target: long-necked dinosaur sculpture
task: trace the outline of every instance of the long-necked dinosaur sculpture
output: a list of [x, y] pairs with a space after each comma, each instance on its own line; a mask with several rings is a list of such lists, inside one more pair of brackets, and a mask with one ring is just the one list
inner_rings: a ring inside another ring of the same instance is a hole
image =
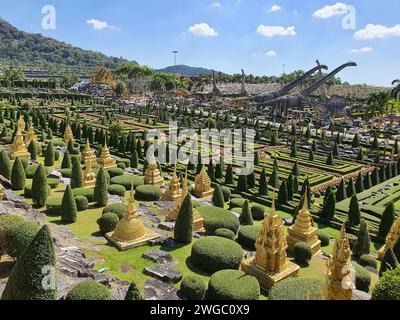
[[297, 109], [303, 109], [305, 102], [306, 98], [310, 96], [314, 92], [320, 88], [321, 86], [327, 82], [344, 69], [348, 67], [354, 67], [358, 65], [354, 62], [349, 62], [344, 64], [337, 68], [329, 74], [313, 84], [308, 88], [302, 91], [280, 97], [270, 101], [261, 103], [258, 105], [263, 106], [280, 106], [282, 110]]
[[276, 91], [263, 94], [258, 96], [250, 97], [247, 100], [259, 103], [265, 103], [269, 101], [273, 100], [288, 94], [294, 88], [302, 83], [310, 77], [317, 71], [323, 69], [327, 71], [328, 67], [324, 65], [320, 65], [315, 67], [307, 72], [302, 76], [280, 89]]

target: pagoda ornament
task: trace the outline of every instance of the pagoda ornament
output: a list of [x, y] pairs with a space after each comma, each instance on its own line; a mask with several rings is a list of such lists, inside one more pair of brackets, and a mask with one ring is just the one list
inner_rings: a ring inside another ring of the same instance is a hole
[[68, 124], [66, 128], [65, 127], [64, 136], [64, 140], [67, 144], [71, 139], [73, 141], [74, 139], [72, 130], [69, 124]]
[[194, 193], [197, 198], [206, 198], [211, 197], [213, 193], [213, 189], [211, 187], [211, 180], [207, 173], [205, 169], [205, 166], [203, 165], [201, 170], [199, 174], [195, 179], [195, 188]]
[[22, 158], [29, 160], [31, 159], [31, 156], [26, 147], [24, 140], [24, 138], [20, 129], [18, 128], [15, 136], [11, 146], [10, 153], [9, 155], [11, 160], [15, 160], [17, 157]]
[[297, 277], [299, 272], [300, 267], [296, 264], [288, 260], [286, 250], [288, 246], [287, 244], [284, 226], [282, 220], [275, 210], [275, 200], [273, 197], [271, 210], [269, 214], [267, 214], [262, 223], [262, 227], [261, 232], [257, 239], [255, 244], [256, 250], [255, 256], [243, 261], [241, 265], [241, 270], [248, 274], [256, 277], [260, 284], [260, 286], [264, 291], [268, 291], [274, 284], [284, 279], [291, 277]]
[[152, 161], [147, 167], [145, 172], [144, 183], [144, 184], [149, 185], [154, 185], [159, 186], [163, 184], [164, 182], [164, 180], [160, 173], [160, 171], [156, 163]]
[[90, 145], [89, 139], [87, 139], [84, 151], [83, 152], [83, 161], [85, 165], [90, 160], [91, 162], [95, 162], [96, 161], [96, 157], [91, 148]]
[[100, 156], [97, 160], [98, 165], [99, 164], [106, 170], [107, 170], [118, 167], [117, 166], [116, 161], [115, 159], [111, 157], [109, 149], [107, 146], [107, 143], [105, 143], [105, 144], [102, 148]]
[[33, 127], [30, 126], [28, 130], [28, 133], [25, 139], [25, 145], [28, 146], [29, 146], [30, 142], [33, 141], [36, 143], [38, 143], [38, 139], [34, 130]]
[[353, 295], [353, 291], [355, 288], [355, 271], [351, 262], [351, 250], [348, 238], [346, 234], [345, 225], [343, 225], [339, 236], [336, 240], [333, 249], [332, 257], [327, 261], [326, 284], [324, 289], [323, 298], [325, 300], [351, 300]]
[[84, 188], [94, 188], [96, 183], [96, 175], [92, 169], [92, 163], [90, 157], [89, 159], [86, 163], [85, 161], [84, 182]]
[[106, 234], [106, 238], [113, 244], [121, 251], [147, 244], [149, 241], [160, 237], [160, 235], [145, 227], [142, 221], [140, 216], [138, 215], [134, 197], [135, 192], [134, 189], [133, 183], [130, 194], [130, 197], [127, 208], [124, 213], [122, 219], [118, 223], [114, 231]]
[[168, 188], [164, 194], [163, 193], [162, 200], [165, 201], [174, 201], [178, 200], [181, 196], [182, 192], [179, 179], [176, 174], [176, 169], [174, 169], [174, 171], [170, 181], [169, 184]]
[[20, 115], [19, 120], [17, 122], [17, 129], [21, 131], [21, 132], [25, 130], [26, 123], [25, 122], [22, 115]]
[[386, 238], [385, 244], [384, 245], [378, 252], [378, 259], [381, 260], [389, 249], [393, 249], [395, 245], [400, 238], [400, 217], [398, 217], [393, 223], [389, 232]]
[[310, 245], [313, 255], [317, 255], [321, 254], [321, 242], [318, 238], [318, 228], [312, 226], [312, 217], [310, 212], [308, 209], [308, 203], [307, 192], [306, 190], [302, 208], [299, 212], [296, 218], [295, 222], [292, 226], [288, 228], [288, 238], [287, 236], [288, 250], [294, 252], [295, 245], [299, 242], [304, 242]]

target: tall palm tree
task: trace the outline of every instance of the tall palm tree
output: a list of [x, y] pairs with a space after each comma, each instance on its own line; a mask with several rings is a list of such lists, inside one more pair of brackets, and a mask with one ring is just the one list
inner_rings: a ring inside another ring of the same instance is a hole
[[400, 102], [400, 79], [397, 79], [392, 82], [393, 87], [394, 86], [395, 86], [391, 93], [392, 98]]

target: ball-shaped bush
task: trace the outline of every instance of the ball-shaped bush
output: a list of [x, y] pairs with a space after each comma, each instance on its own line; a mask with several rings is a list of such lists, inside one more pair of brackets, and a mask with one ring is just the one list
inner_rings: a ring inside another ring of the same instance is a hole
[[230, 229], [236, 234], [238, 230], [240, 225], [239, 220], [233, 213], [227, 210], [221, 208], [209, 206], [201, 206], [196, 208], [204, 220], [204, 227], [208, 234], [214, 234], [217, 229], [221, 228]]
[[88, 199], [84, 196], [78, 195], [80, 196], [75, 196], [76, 206], [78, 211], [85, 211], [88, 207]]
[[66, 296], [66, 300], [112, 300], [111, 294], [107, 287], [102, 284], [96, 282], [92, 280], [87, 280], [80, 283], [71, 289]]
[[117, 184], [108, 186], [108, 193], [112, 195], [116, 195], [124, 198], [126, 191], [125, 187], [121, 185], [115, 185]]
[[242, 208], [246, 200], [243, 198], [231, 198], [231, 200], [229, 204], [229, 207], [230, 209], [235, 208]]
[[133, 183], [134, 184], [134, 188], [136, 188], [139, 186], [144, 184], [144, 179], [145, 178], [136, 176], [130, 175], [123, 175], [114, 177], [110, 180], [110, 184], [116, 184], [124, 186], [126, 190], [131, 190], [132, 184]]
[[162, 192], [161, 191], [160, 187], [152, 185], [141, 185], [136, 188], [135, 197], [135, 199], [143, 201], [156, 201], [160, 200]]
[[359, 260], [359, 264], [364, 267], [369, 267], [377, 269], [377, 260], [374, 256], [370, 255], [362, 255]]
[[197, 276], [187, 276], [182, 279], [182, 280], [180, 288], [180, 292], [183, 296], [189, 300], [203, 300], [205, 294], [206, 288], [205, 284], [203, 279]]
[[318, 234], [318, 238], [321, 242], [321, 247], [325, 247], [329, 246], [330, 242], [330, 235], [327, 233], [320, 230], [319, 229], [317, 236]]
[[237, 242], [245, 248], [246, 250], [255, 251], [255, 243], [262, 229], [258, 226], [249, 225], [247, 226], [243, 226], [239, 229]]
[[103, 209], [102, 213], [103, 215], [109, 212], [112, 212], [116, 214], [119, 218], [120, 219], [122, 218], [124, 213], [127, 209], [127, 205], [123, 203], [114, 203], [109, 205], [108, 205]]
[[220, 237], [221, 237], [232, 240], [235, 238], [235, 234], [232, 230], [223, 228], [220, 228], [216, 230], [214, 235]]
[[353, 261], [353, 265], [356, 272], [356, 281], [355, 285], [357, 290], [363, 291], [368, 293], [369, 292], [369, 288], [371, 284], [371, 276], [368, 270], [363, 267], [357, 263]]
[[56, 178], [47, 178], [47, 184], [52, 188], [50, 189], [55, 189], [59, 186], [60, 182], [60, 179]]
[[208, 236], [198, 240], [193, 244], [190, 259], [191, 263], [201, 270], [210, 273], [225, 269], [238, 269], [243, 257], [243, 250], [237, 243], [231, 240], [224, 238], [213, 236]]
[[70, 168], [63, 168], [65, 169], [60, 169], [60, 172], [64, 178], [71, 178], [72, 174], [72, 169]]
[[241, 271], [237, 270], [222, 270], [213, 274], [210, 278], [206, 296], [208, 300], [232, 300], [241, 301], [258, 300], [260, 295], [260, 286], [258, 281], [255, 277], [248, 275]]
[[230, 188], [223, 186], [222, 185], [221, 190], [222, 191], [224, 198], [224, 202], [228, 203], [230, 201], [231, 197], [231, 192]]
[[126, 168], [126, 164], [123, 162], [118, 162], [117, 165], [117, 167], [123, 170], [124, 172]]
[[118, 168], [113, 168], [109, 170], [108, 171], [109, 174], [111, 178], [124, 175], [125, 171], [123, 169], [116, 167]]
[[295, 244], [294, 251], [295, 260], [298, 262], [303, 263], [308, 263], [311, 259], [313, 255], [312, 249], [310, 245], [307, 243], [303, 242], [299, 242]]
[[265, 211], [264, 207], [256, 205], [254, 205], [251, 209], [252, 216], [254, 220], [259, 221], [263, 220], [265, 215]]
[[104, 214], [97, 220], [97, 224], [99, 225], [100, 232], [103, 234], [114, 231], [119, 221], [119, 218], [116, 213], [110, 212], [108, 212]]
[[94, 196], [94, 188], [78, 188], [72, 190], [74, 196], [82, 196], [86, 197], [89, 202], [93, 202], [95, 201]]
[[6, 250], [9, 256], [15, 259], [18, 259], [22, 253], [36, 235], [40, 228], [38, 224], [30, 221], [25, 221], [15, 225], [8, 229], [5, 235], [6, 243]]

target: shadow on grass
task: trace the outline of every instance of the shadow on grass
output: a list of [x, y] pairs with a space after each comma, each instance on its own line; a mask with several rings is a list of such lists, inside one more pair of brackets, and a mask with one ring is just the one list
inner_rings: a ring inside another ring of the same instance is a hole
[[194, 266], [189, 256], [185, 261], [187, 268], [194, 273], [204, 276], [209, 277], [214, 273], [211, 273], [201, 270]]
[[95, 231], [97, 232], [93, 232], [91, 235], [91, 236], [96, 237], [104, 237], [104, 239], [106, 239], [103, 234], [99, 231]]
[[310, 266], [309, 262], [300, 262], [293, 258], [294, 259], [290, 259], [290, 261], [294, 263], [295, 264], [297, 264], [300, 268], [304, 269], [302, 268], [308, 268]]

